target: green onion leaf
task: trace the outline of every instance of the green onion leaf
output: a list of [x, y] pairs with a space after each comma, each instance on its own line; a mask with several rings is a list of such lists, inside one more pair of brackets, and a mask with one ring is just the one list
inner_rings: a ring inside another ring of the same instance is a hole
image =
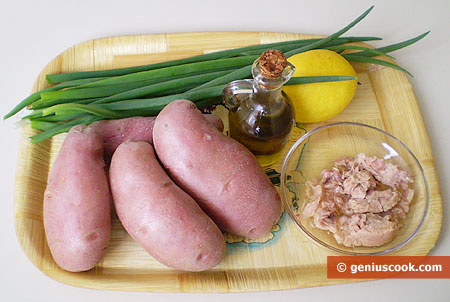
[[55, 113], [56, 115], [61, 114], [68, 114], [72, 111], [79, 112], [84, 112], [89, 113], [106, 118], [121, 118], [128, 117], [124, 115], [110, 110], [104, 109], [88, 105], [70, 103], [72, 104], [60, 104], [47, 108], [43, 110], [43, 115], [49, 115]]
[[[408, 46], [413, 44], [420, 40], [430, 33], [430, 31], [428, 31], [418, 36], [408, 40], [398, 43], [397, 43], [374, 49], [381, 52], [386, 53], [401, 49]], [[355, 55], [362, 56], [372, 56], [375, 54], [368, 52], [364, 51], [362, 52], [354, 53]]]
[[332, 40], [333, 40], [337, 38], [341, 35], [346, 32], [355, 25], [360, 22], [363, 18], [367, 16], [373, 8], [375, 6], [371, 6], [370, 8], [344, 28], [333, 34], [319, 41], [310, 44], [301, 48], [290, 51], [285, 54], [287, 58], [288, 57], [292, 56], [295, 54], [307, 51], [321, 46]]
[[17, 105], [7, 114], [2, 119], [6, 119], [14, 115], [21, 110], [27, 106], [32, 104], [40, 99], [41, 93], [46, 92], [54, 91], [65, 88], [71, 87], [97, 81], [102, 79], [106, 79], [104, 77], [100, 78], [80, 79], [78, 80], [70, 81], [58, 84], [48, 88], [46, 88], [32, 94], [23, 100]]
[[345, 81], [356, 80], [357, 78], [358, 77], [350, 76], [307, 76], [303, 77], [293, 77], [285, 84], [288, 85], [307, 84], [311, 83], [330, 82]]
[[346, 55], [342, 55], [348, 60], [351, 61], [369, 63], [386, 66], [389, 67], [402, 71], [413, 77], [412, 74], [405, 69], [399, 66], [389, 62], [369, 57], [361, 56], [350, 54], [344, 54]]
[[[386, 56], [387, 57], [394, 59], [393, 57], [381, 51], [376, 49], [372, 49], [367, 47], [350, 45], [345, 45], [341, 46], [337, 46], [327, 47], [327, 49], [335, 51], [338, 50], [345, 50], [349, 49], [354, 50], [363, 50], [374, 55]], [[362, 52], [357, 52], [359, 53], [350, 53], [353, 54], [357, 54], [361, 55]]]
[[[31, 137], [30, 138], [31, 143], [35, 144], [41, 142], [58, 134], [69, 131], [72, 127], [76, 125], [85, 124], [87, 125], [95, 121], [103, 119], [101, 117], [93, 115], [85, 115], [75, 120], [62, 124], [57, 124], [53, 127], [43, 132], [38, 134]], [[34, 121], [30, 122], [33, 123]]]

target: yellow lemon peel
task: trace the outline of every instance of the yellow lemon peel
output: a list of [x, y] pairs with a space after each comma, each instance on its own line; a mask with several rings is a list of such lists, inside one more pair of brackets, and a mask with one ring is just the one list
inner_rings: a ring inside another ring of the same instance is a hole
[[[283, 90], [289, 98], [293, 104], [295, 109], [295, 121], [302, 123], [311, 123], [325, 121], [341, 113], [353, 99], [357, 85], [357, 79], [349, 81], [329, 82], [283, 86]], [[306, 76], [329, 76], [333, 75], [352, 76], [358, 76], [351, 64], [345, 58], [333, 51], [322, 49], [318, 49], [296, 54], [287, 60], [297, 68], [293, 77]]]

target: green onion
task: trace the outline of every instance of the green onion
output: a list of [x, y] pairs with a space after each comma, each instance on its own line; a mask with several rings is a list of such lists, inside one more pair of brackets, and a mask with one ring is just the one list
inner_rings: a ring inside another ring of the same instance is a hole
[[[409, 74], [407, 70], [396, 65], [373, 57], [378, 56], [392, 57], [386, 53], [411, 45], [426, 36], [428, 32], [403, 42], [373, 49], [364, 46], [346, 45], [347, 43], [380, 40], [378, 37], [340, 37], [365, 17], [374, 8], [372, 6], [344, 28], [325, 38], [288, 41], [242, 47], [176, 60], [134, 67], [94, 71], [86, 71], [47, 75], [47, 81], [51, 83], [57, 82], [61, 83], [33, 94], [22, 101], [3, 118], [12, 116], [30, 104], [33, 111], [21, 119], [30, 120], [32, 128], [44, 131], [30, 139], [36, 143], [68, 130], [76, 124], [89, 124], [96, 120], [122, 118], [132, 116], [142, 116], [157, 115], [166, 105], [174, 100], [183, 98], [193, 100], [199, 108], [206, 108], [222, 102], [222, 91], [226, 84], [232, 81], [250, 77], [252, 65], [262, 52], [268, 49], [277, 49], [283, 51], [287, 57], [313, 49], [327, 49], [341, 53], [346, 50], [357, 50], [359, 51], [342, 55], [349, 61], [371, 63], [391, 67]], [[357, 77], [345, 76], [315, 76], [311, 77], [294, 77], [286, 85], [355, 80]]]
[[217, 72], [208, 73], [190, 77], [186, 77], [179, 79], [171, 80], [131, 90], [121, 93], [116, 94], [106, 98], [100, 99], [94, 102], [95, 104], [102, 103], [108, 103], [121, 100], [137, 98], [163, 91], [166, 91], [170, 89], [181, 88], [194, 84], [201, 84], [212, 80], [223, 75], [230, 73], [229, 71], [219, 71]]
[[350, 61], [360, 62], [378, 64], [376, 65], [381, 65], [393, 68], [404, 72], [413, 77], [412, 74], [405, 69], [399, 66], [389, 62], [369, 57], [356, 55], [357, 54], [344, 54], [343, 57]]
[[81, 116], [81, 114], [77, 113], [71, 113], [67, 114], [51, 115], [50, 115], [38, 117], [33, 119], [34, 121], [53, 122], [60, 122], [72, 120], [77, 118]]
[[217, 86], [201, 89], [194, 91], [189, 91], [184, 93], [172, 95], [156, 98], [146, 99], [142, 99], [121, 101], [113, 103], [98, 105], [104, 108], [114, 110], [143, 109], [150, 108], [152, 106], [159, 107], [164, 106], [175, 100], [180, 99], [188, 99], [192, 101], [213, 97], [220, 96], [222, 92], [226, 85]]
[[60, 104], [47, 108], [43, 110], [43, 115], [49, 115], [55, 113], [56, 115], [61, 114], [66, 114], [71, 111], [78, 112], [84, 112], [89, 113], [107, 118], [123, 118], [127, 116], [113, 111], [92, 106], [81, 104], [77, 104], [71, 103], [69, 104]]
[[[426, 32], [418, 36], [408, 40], [401, 42], [382, 47], [374, 49], [374, 50], [379, 51], [383, 53], [386, 53], [401, 49], [417, 42], [423, 38], [431, 32], [429, 31]], [[372, 52], [363, 51], [363, 52], [354, 53], [355, 55], [364, 56], [372, 56], [375, 54]]]
[[102, 78], [98, 78], [80, 79], [66, 82], [58, 84], [54, 86], [47, 88], [41, 90], [32, 94], [23, 100], [17, 105], [7, 114], [2, 119], [6, 119], [14, 115], [21, 110], [27, 106], [40, 99], [40, 97], [41, 93], [46, 92], [54, 91], [65, 88], [72, 87], [88, 83], [97, 81], [102, 79], [106, 79], [103, 76]]
[[[73, 126], [83, 124], [89, 124], [95, 121], [101, 120], [103, 118], [93, 115], [83, 115], [83, 116], [75, 120], [62, 124], [58, 124], [51, 128], [43, 132], [38, 134], [31, 137], [30, 138], [31, 143], [37, 143], [41, 142], [58, 134], [66, 132], [70, 130]], [[33, 128], [33, 123], [36, 123], [36, 121], [32, 121], [31, 124]]]
[[228, 70], [232, 68], [237, 68], [251, 64], [256, 60], [258, 56], [246, 56], [242, 57], [230, 58], [211, 61], [199, 62], [181, 65], [172, 66], [153, 70], [138, 72], [110, 78], [79, 86], [83, 88], [92, 87], [106, 86], [146, 80], [170, 77], [180, 75], [187, 75], [199, 72], [210, 72], [224, 70]]
[[[359, 42], [377, 40], [382, 40], [378, 37], [343, 37], [327, 42], [323, 47], [328, 46], [326, 47], [330, 46], [341, 45], [346, 43]], [[319, 39], [311, 39], [299, 40], [300, 42], [293, 44], [278, 46], [272, 47], [269, 49], [274, 49], [282, 51], [284, 53], [298, 48], [309, 44], [315, 42], [322, 40], [323, 38]], [[251, 51], [247, 51], [240, 54], [241, 55], [260, 55], [261, 53], [270, 48], [267, 48], [262, 51], [260, 49]]]
[[43, 109], [39, 109], [37, 110], [33, 110], [29, 115], [22, 117], [22, 120], [31, 120], [42, 116], [42, 113]]
[[[371, 49], [367, 47], [350, 45], [344, 45], [342, 46], [335, 46], [327, 47], [327, 49], [335, 51], [338, 50], [348, 50], [346, 49], [355, 50], [362, 50], [366, 51], [371, 54], [376, 55], [385, 56], [393, 59], [393, 57], [379, 50], [375, 49]], [[362, 52], [359, 52], [360, 56]], [[358, 53], [351, 53], [354, 54], [358, 54]]]
[[[259, 54], [268, 49], [288, 45], [294, 45], [306, 43], [313, 43], [322, 39], [305, 39], [303, 40], [295, 40], [272, 43], [262, 44], [214, 52], [206, 54], [175, 60], [139, 66], [113, 69], [77, 72], [73, 72], [58, 74], [47, 75], [46, 78], [49, 83], [61, 82], [78, 79], [82, 79], [94, 77], [106, 77], [117, 76], [139, 72], [186, 64], [204, 61], [208, 61], [237, 56], [253, 51], [254, 53]], [[350, 40], [355, 39], [355, 41], [360, 41], [381, 40], [381, 38], [375, 37], [349, 37]]]
[[357, 78], [358, 77], [350, 76], [309, 76], [305, 77], [293, 77], [285, 84], [288, 85], [308, 84], [310, 83], [331, 82], [343, 81], [356, 80]]
[[99, 99], [100, 98], [86, 98], [84, 99], [80, 98], [77, 98], [73, 99], [53, 99], [45, 100], [41, 99], [38, 101], [32, 104], [32, 109], [34, 110], [38, 110], [46, 108], [57, 104], [66, 103], [75, 103], [88, 104], [95, 101]]
[[219, 77], [215, 79], [203, 84], [196, 87], [188, 91], [193, 91], [205, 88], [226, 84], [232, 81], [245, 78], [251, 76], [252, 72], [252, 65], [248, 65], [225, 75]]
[[[180, 99], [188, 99], [194, 101], [221, 96], [222, 92], [226, 85], [218, 85], [216, 86], [187, 91], [183, 93], [148, 99], [132, 99], [124, 100], [103, 104], [92, 104], [88, 105], [76, 104], [61, 104], [50, 107], [44, 110], [42, 114], [47, 115], [56, 113], [56, 115], [60, 114], [63, 109], [66, 112], [72, 110], [79, 112], [89, 113], [100, 116], [104, 118], [123, 118], [129, 116], [129, 113], [122, 113], [119, 111], [140, 110], [145, 110], [147, 114], [158, 114], [166, 105], [175, 100]], [[325, 81], [329, 82], [355, 80], [357, 77], [349, 76], [315, 76], [311, 77], [293, 77], [286, 85], [290, 85], [324, 82]]]
[[55, 123], [46, 121], [39, 120], [35, 120], [30, 123], [32, 128], [33, 129], [42, 131], [46, 131], [52, 129], [55, 125]]
[[217, 72], [207, 73], [191, 76], [187, 76], [167, 77], [142, 81], [138, 81], [118, 84], [107, 86], [99, 87], [79, 88], [85, 86], [80, 86], [73, 89], [59, 91], [47, 92], [41, 94], [42, 99], [34, 103], [33, 104], [33, 108], [39, 109], [38, 108], [46, 107], [59, 103], [47, 103], [52, 100], [64, 100], [68, 99], [75, 100], [80, 99], [102, 97], [105, 101], [110, 96], [116, 96], [133, 91], [144, 91], [148, 90], [151, 91], [160, 89], [164, 90], [166, 86], [171, 86], [167, 83], [174, 83], [171, 85], [180, 85], [194, 83], [202, 83], [224, 74], [228, 71], [219, 71]]
[[312, 49], [317, 48], [338, 37], [349, 30], [351, 28], [358, 23], [366, 16], [370, 13], [374, 6], [371, 6], [370, 8], [344, 28], [326, 38], [320, 40], [303, 47], [290, 51], [286, 53], [286, 57], [289, 57], [295, 54], [307, 51]]

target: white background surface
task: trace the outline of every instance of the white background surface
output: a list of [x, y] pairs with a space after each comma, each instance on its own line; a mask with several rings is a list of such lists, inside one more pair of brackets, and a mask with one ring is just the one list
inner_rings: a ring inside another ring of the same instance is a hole
[[[440, 182], [444, 209], [443, 231], [431, 255], [450, 255], [450, 236], [448, 212], [450, 157], [450, 102], [449, 97], [450, 1], [446, 0], [363, 1], [330, 0], [326, 1], [252, 1], [248, 0], [194, 1], [116, 1], [112, 0], [90, 1], [38, 1], [2, 1], [0, 7], [0, 115], [2, 116], [29, 93], [38, 73], [57, 55], [73, 45], [89, 40], [108, 36], [201, 31], [257, 31], [331, 34], [344, 26], [374, 3], [376, 8], [363, 21], [350, 31], [348, 35], [375, 35], [385, 38], [381, 43], [372, 43], [380, 46], [408, 39], [430, 29], [432, 33], [417, 44], [393, 53], [400, 65], [408, 69], [415, 77], [410, 79], [415, 90], [430, 138]], [[232, 294], [161, 294], [89, 290], [65, 285], [52, 280], [39, 271], [25, 256], [15, 236], [13, 208], [14, 183], [20, 131], [13, 121], [0, 121], [1, 136], [3, 140], [1, 151], [2, 159], [0, 217], [0, 237], [3, 242], [0, 248], [0, 289], [2, 301], [108, 301], [226, 301], [230, 300], [239, 301], [299, 301], [303, 300], [322, 301], [450, 301], [449, 280], [384, 280], [343, 285], [284, 291]]]

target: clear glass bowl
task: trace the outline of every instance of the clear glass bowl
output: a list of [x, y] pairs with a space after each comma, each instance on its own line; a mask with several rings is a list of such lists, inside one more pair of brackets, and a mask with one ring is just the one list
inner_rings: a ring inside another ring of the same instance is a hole
[[[282, 198], [286, 210], [302, 231], [318, 244], [339, 253], [350, 255], [382, 255], [396, 250], [408, 243], [417, 233], [424, 221], [428, 211], [429, 203], [429, 195], [427, 183], [423, 169], [415, 156], [401, 141], [384, 131], [372, 126], [359, 123], [347, 122], [341, 122], [321, 126], [305, 134], [292, 146], [286, 157], [282, 168], [281, 183]], [[413, 181], [409, 186], [414, 189], [414, 197], [411, 203], [409, 211], [405, 219], [401, 220], [402, 226], [392, 241], [378, 247], [347, 247], [337, 243], [332, 233], [313, 227], [312, 218], [303, 217], [302, 210], [307, 201], [305, 197], [306, 181], [315, 177], [320, 179], [320, 173], [324, 168], [331, 169], [335, 160], [345, 157], [353, 157], [360, 153], [364, 153], [368, 156], [376, 156], [409, 171]]]

